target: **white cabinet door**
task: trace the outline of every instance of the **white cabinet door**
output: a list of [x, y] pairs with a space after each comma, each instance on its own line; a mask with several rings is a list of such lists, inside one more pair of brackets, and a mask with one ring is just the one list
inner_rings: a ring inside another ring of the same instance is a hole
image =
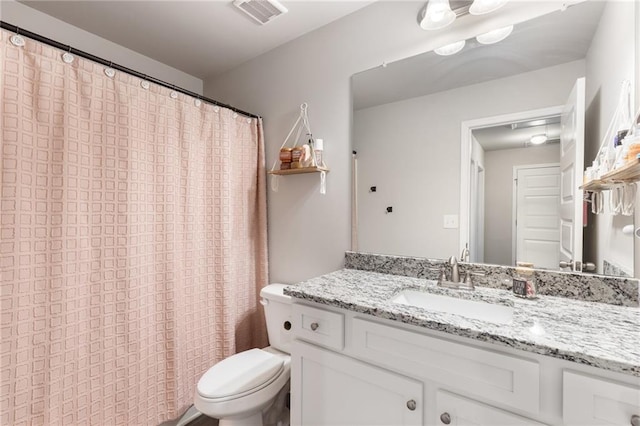
[[480, 403], [476, 401], [461, 397], [445, 391], [438, 391], [436, 397], [436, 408], [435, 413], [437, 417], [434, 424], [456, 426], [468, 425], [487, 426], [524, 426], [531, 425], [542, 426], [541, 423]]
[[420, 382], [392, 372], [295, 340], [292, 351], [291, 394], [291, 419], [293, 425], [350, 425], [421, 425], [423, 421], [423, 386]]
[[640, 388], [585, 375], [577, 372], [563, 371], [563, 417], [565, 425], [585, 426], [594, 425], [633, 425], [640, 424]]

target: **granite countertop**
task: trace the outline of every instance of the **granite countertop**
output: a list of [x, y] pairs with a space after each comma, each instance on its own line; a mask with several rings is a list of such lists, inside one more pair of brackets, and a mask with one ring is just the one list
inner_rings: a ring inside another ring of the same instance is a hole
[[[350, 269], [344, 269], [285, 288], [284, 292], [292, 297], [404, 323], [557, 358], [640, 377], [640, 309], [550, 296], [541, 296], [535, 300], [525, 300], [515, 297], [509, 291], [479, 287], [475, 291], [453, 290], [437, 287], [436, 282], [423, 279]], [[406, 288], [512, 306], [514, 310], [511, 324], [496, 324], [452, 314], [428, 311], [424, 309], [390, 302], [393, 296]]]

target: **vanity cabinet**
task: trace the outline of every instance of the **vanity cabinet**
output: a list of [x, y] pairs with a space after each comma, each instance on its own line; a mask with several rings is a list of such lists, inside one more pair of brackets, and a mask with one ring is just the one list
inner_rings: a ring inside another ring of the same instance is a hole
[[423, 328], [295, 299], [292, 318], [294, 338], [291, 354], [291, 425], [496, 425], [640, 425], [640, 404], [640, 378], [515, 349], [481, 342]]
[[626, 385], [566, 370], [563, 373], [563, 404], [564, 420], [566, 425], [584, 426], [599, 425], [623, 425], [640, 426], [640, 388]]
[[292, 386], [295, 390], [291, 393], [292, 411], [292, 424], [321, 426], [338, 425], [421, 425], [423, 417], [423, 386], [421, 382], [409, 378], [300, 341], [295, 341], [292, 350]]

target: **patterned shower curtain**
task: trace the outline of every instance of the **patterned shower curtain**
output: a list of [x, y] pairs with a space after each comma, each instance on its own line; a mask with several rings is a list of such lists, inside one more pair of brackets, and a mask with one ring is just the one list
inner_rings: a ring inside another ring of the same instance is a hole
[[70, 64], [62, 60], [62, 51], [28, 39], [22, 48], [8, 41], [12, 34], [1, 31], [1, 171], [0, 200], [1, 336], [0, 425], [153, 425], [179, 416], [191, 403], [199, 376], [216, 362], [236, 352], [267, 344], [263, 314], [259, 304], [259, 291], [267, 281], [264, 149], [261, 122], [123, 74], [106, 75], [104, 66], [76, 57]]

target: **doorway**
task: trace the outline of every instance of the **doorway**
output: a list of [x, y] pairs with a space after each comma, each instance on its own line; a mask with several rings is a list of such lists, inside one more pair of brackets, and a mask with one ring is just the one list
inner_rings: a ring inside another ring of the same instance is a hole
[[514, 166], [513, 173], [513, 219], [512, 265], [518, 262], [526, 262], [533, 263], [537, 268], [556, 269], [560, 259], [560, 167], [558, 163], [536, 165]]
[[[461, 247], [469, 243], [470, 261], [485, 263], [514, 266], [516, 261], [521, 259], [515, 254], [524, 250], [517, 248], [514, 182], [514, 167], [529, 167], [552, 164], [557, 166], [560, 159], [560, 117], [564, 107], [559, 106], [464, 122], [463, 133], [462, 158], [467, 158], [468, 166], [461, 169], [467, 176], [461, 176], [463, 184], [461, 194]], [[538, 134], [545, 134], [548, 140], [542, 145], [536, 145], [531, 142], [531, 137]], [[529, 236], [523, 245], [533, 246], [535, 238]], [[557, 269], [558, 262], [551, 266], [545, 259], [545, 267]], [[535, 256], [536, 267], [539, 262], [540, 256]], [[465, 150], [465, 140], [469, 143]], [[465, 219], [465, 210], [468, 215]]]

